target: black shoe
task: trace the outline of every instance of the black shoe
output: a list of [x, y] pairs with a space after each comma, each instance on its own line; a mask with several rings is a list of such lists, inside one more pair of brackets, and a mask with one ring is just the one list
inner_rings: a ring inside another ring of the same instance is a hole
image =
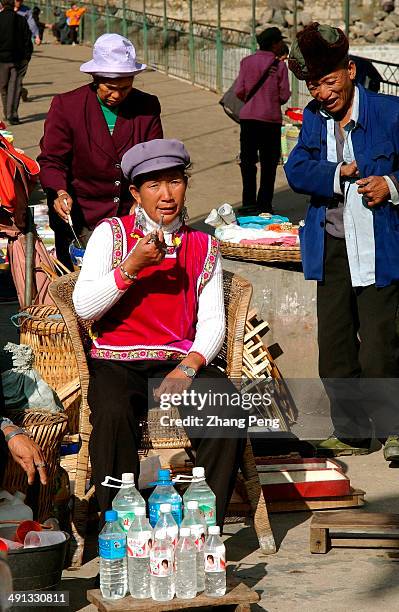
[[259, 212], [258, 208], [253, 206], [246, 206], [244, 205], [237, 209], [236, 213], [240, 216], [257, 216]]
[[24, 102], [28, 102], [28, 91], [24, 86], [21, 91], [21, 98]]
[[12, 117], [14, 118], [9, 118], [8, 122], [12, 125], [16, 125], [20, 124], [20, 121], [18, 117]]

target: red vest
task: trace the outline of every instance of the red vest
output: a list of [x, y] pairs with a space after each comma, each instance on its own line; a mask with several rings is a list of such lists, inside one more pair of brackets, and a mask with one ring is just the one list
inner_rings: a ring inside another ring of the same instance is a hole
[[[179, 231], [180, 245], [157, 266], [151, 266], [141, 270], [134, 284], [128, 288], [120, 299], [93, 327], [93, 344], [90, 355], [94, 358], [118, 360], [181, 359], [189, 352], [195, 338], [199, 295], [212, 274], [216, 261], [218, 246], [218, 241], [206, 234], [183, 225]], [[117, 267], [126, 257], [142, 234], [138, 230], [134, 230], [134, 215], [106, 220], [111, 226], [113, 234], [113, 253], [112, 262], [113, 268]]]

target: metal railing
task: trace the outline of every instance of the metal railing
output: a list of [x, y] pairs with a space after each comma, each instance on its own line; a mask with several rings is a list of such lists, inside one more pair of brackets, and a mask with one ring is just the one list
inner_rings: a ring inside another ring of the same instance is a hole
[[[136, 11], [126, 7], [126, 0], [117, 0], [118, 4], [111, 5], [105, 0], [105, 6], [83, 3], [87, 10], [81, 21], [80, 30], [80, 41], [92, 44], [102, 33], [113, 32], [126, 36], [134, 42], [138, 57], [150, 66], [165, 73], [188, 80], [192, 83], [217, 92], [223, 92], [231, 85], [238, 73], [240, 60], [256, 49], [255, 28], [255, 15], [251, 15], [253, 26], [250, 32], [221, 27], [220, 0], [218, 0], [217, 26], [193, 20], [192, 0], [188, 0], [188, 20], [167, 17], [165, 1], [163, 15], [152, 14], [145, 11]], [[383, 93], [399, 95], [399, 65], [378, 60], [371, 60], [383, 78], [381, 89]], [[303, 81], [298, 82], [290, 73], [290, 78], [295, 79], [292, 83], [293, 93], [289, 105], [304, 107], [311, 98]], [[46, 22], [52, 21], [53, 8], [67, 9], [68, 5], [57, 0], [39, 0]]]

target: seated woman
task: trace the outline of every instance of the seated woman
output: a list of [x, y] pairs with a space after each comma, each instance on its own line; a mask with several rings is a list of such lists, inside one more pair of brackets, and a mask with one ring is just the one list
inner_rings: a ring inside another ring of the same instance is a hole
[[[221, 348], [225, 333], [225, 321], [221, 263], [217, 240], [186, 225], [185, 195], [188, 181], [186, 170], [190, 163], [189, 155], [183, 144], [176, 140], [157, 139], [135, 145], [122, 157], [122, 171], [131, 184], [130, 191], [136, 202], [134, 214], [120, 218], [107, 219], [96, 228], [87, 246], [82, 268], [73, 295], [76, 311], [82, 318], [94, 320], [90, 367], [91, 375], [88, 394], [93, 430], [90, 441], [90, 453], [97, 496], [102, 513], [110, 507], [114, 491], [100, 485], [106, 474], [119, 478], [123, 472], [134, 472], [137, 480], [139, 469], [138, 449], [140, 442], [139, 418], [148, 408], [148, 382], [158, 378], [156, 394], [181, 392], [192, 384], [194, 378], [217, 379], [217, 391], [235, 388], [218, 369], [210, 364]], [[222, 526], [246, 440], [246, 432], [231, 429], [228, 435], [222, 428], [193, 438], [189, 433], [196, 455], [196, 464], [205, 467], [206, 478], [217, 497], [217, 523]]]

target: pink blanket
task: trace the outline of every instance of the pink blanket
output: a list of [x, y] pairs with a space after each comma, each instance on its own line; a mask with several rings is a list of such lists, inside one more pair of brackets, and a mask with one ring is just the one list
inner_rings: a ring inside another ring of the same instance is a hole
[[248, 245], [246, 246], [260, 244], [280, 246], [297, 246], [297, 236], [280, 236], [282, 237], [251, 239], [242, 239], [240, 242], [241, 245]]

